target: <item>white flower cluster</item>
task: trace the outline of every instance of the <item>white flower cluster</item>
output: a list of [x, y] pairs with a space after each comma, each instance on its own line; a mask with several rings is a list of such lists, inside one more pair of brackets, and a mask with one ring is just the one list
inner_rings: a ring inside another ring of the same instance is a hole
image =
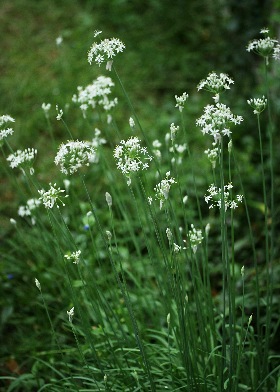
[[19, 216], [23, 217], [27, 216], [31, 217], [31, 223], [34, 225], [36, 222], [35, 218], [32, 213], [32, 211], [38, 207], [41, 203], [42, 202], [38, 199], [34, 198], [28, 200], [26, 205], [24, 206], [19, 206], [18, 213]]
[[71, 324], [74, 316], [74, 307], [72, 307], [68, 312], [67, 310], [68, 319], [69, 317], [69, 321]]
[[187, 95], [185, 91], [181, 96], [179, 96], [175, 95], [176, 104], [175, 107], [179, 107], [178, 108], [181, 113], [183, 109], [186, 101], [188, 97], [188, 93]]
[[[175, 179], [172, 177], [170, 177], [170, 172], [167, 172], [166, 174], [166, 178], [162, 180], [159, 184], [158, 183], [154, 189], [155, 191], [155, 197], [160, 203], [160, 209], [161, 209], [164, 203], [168, 198], [170, 189], [172, 184], [176, 183]], [[148, 202], [150, 205], [153, 201], [153, 199], [152, 197], [148, 197]]]
[[[254, 40], [249, 43], [246, 50], [249, 52], [253, 51], [254, 52], [263, 57], [267, 59], [272, 55], [275, 59], [279, 59], [280, 50], [280, 46], [278, 42], [279, 41], [268, 36], [264, 37], [266, 38], [256, 39]], [[270, 31], [267, 29], [262, 29], [259, 33], [267, 35]]]
[[[217, 188], [214, 184], [211, 184], [207, 191], [210, 194], [207, 196], [205, 195], [204, 197], [207, 204], [210, 202], [209, 208], [213, 208], [216, 206], [221, 209], [222, 205], [222, 193], [221, 188]], [[238, 207], [238, 203], [241, 203], [243, 199], [243, 195], [237, 195], [235, 199], [231, 200], [230, 197], [231, 196], [229, 191], [234, 187], [231, 183], [227, 183], [229, 184], [224, 186], [223, 195], [225, 210], [230, 209], [235, 209]]]
[[49, 116], [49, 112], [51, 108], [51, 104], [49, 103], [45, 104], [47, 103], [43, 103], [41, 107], [42, 107], [42, 109], [44, 112], [46, 117], [48, 118]]
[[265, 110], [267, 104], [267, 100], [264, 96], [261, 98], [254, 98], [247, 100], [247, 103], [254, 109], [253, 113], [258, 115], [263, 111]]
[[216, 162], [219, 155], [219, 148], [214, 146], [216, 146], [216, 143], [212, 143], [213, 147], [212, 149], [208, 149], [203, 152], [207, 155], [207, 156], [212, 165], [212, 166], [214, 170], [216, 166]]
[[102, 106], [105, 111], [110, 110], [117, 105], [118, 101], [115, 97], [112, 101], [108, 97], [111, 93], [111, 88], [115, 85], [110, 77], [100, 76], [89, 85], [84, 88], [80, 86], [77, 89], [79, 94], [73, 94], [72, 101], [80, 104], [80, 107], [83, 112], [84, 118], [87, 110], [89, 106], [95, 109], [96, 105]]
[[124, 44], [120, 39], [116, 38], [112, 38], [108, 39], [103, 40], [99, 43], [94, 42], [91, 47], [88, 53], [88, 61], [91, 65], [93, 61], [98, 65], [100, 66], [105, 61], [109, 62], [115, 57], [117, 53], [121, 52], [125, 49], [125, 45]]
[[67, 175], [71, 175], [84, 165], [89, 166], [89, 164], [96, 161], [96, 151], [94, 147], [89, 142], [77, 141], [69, 141], [65, 144], [60, 145], [59, 149], [54, 161], [56, 165], [60, 165], [61, 172]]
[[153, 150], [152, 150], [155, 157], [159, 160], [161, 159], [161, 153], [160, 149], [162, 145], [160, 141], [156, 139], [152, 142]]
[[170, 126], [170, 137], [172, 141], [174, 141], [177, 133], [179, 129], [179, 126], [175, 126], [175, 125], [173, 122]]
[[[65, 205], [61, 199], [62, 195], [60, 194], [65, 192], [65, 190], [61, 190], [60, 187], [56, 188], [56, 183], [53, 185], [49, 182], [50, 188], [47, 192], [43, 189], [38, 191], [41, 196], [38, 200], [42, 200], [43, 203], [46, 208], [52, 208], [56, 203], [57, 208], [59, 208], [59, 205], [57, 204], [58, 200], [64, 207]], [[64, 196], [62, 197], [68, 197], [68, 195]]]
[[7, 161], [11, 162], [10, 163], [10, 167], [13, 168], [19, 167], [24, 170], [25, 165], [26, 166], [30, 168], [30, 174], [34, 174], [34, 169], [32, 168], [32, 164], [37, 154], [37, 150], [33, 148], [28, 148], [24, 150], [17, 150], [14, 154], [10, 154], [7, 158]]
[[191, 246], [192, 249], [194, 253], [196, 253], [198, 245], [201, 243], [204, 237], [202, 235], [202, 231], [195, 228], [193, 224], [191, 224], [191, 228], [188, 233], [189, 239]]
[[81, 251], [79, 250], [75, 252], [70, 253], [72, 254], [67, 254], [63, 256], [68, 260], [73, 260], [74, 265], [75, 264], [79, 264], [80, 260], [80, 257]]
[[184, 153], [187, 148], [187, 144], [185, 143], [181, 145], [177, 144], [175, 144], [171, 147], [170, 147], [169, 151], [175, 153], [179, 154], [178, 155], [176, 158], [174, 156], [171, 160], [172, 163], [174, 163], [176, 159], [176, 161], [178, 165], [182, 164], [182, 160], [183, 156]]
[[137, 137], [130, 137], [127, 141], [123, 140], [115, 147], [114, 152], [114, 157], [117, 162], [117, 167], [128, 179], [128, 185], [132, 184], [131, 183], [131, 179], [130, 177], [131, 173], [146, 169], [150, 166], [147, 161], [151, 161], [152, 157], [148, 155], [147, 148], [145, 147], [141, 147], [140, 143], [140, 139]]
[[209, 134], [214, 137], [214, 142], [220, 141], [222, 136], [227, 136], [229, 137], [231, 133], [230, 128], [230, 124], [240, 124], [244, 119], [240, 116], [233, 115], [229, 107], [221, 103], [217, 103], [214, 105], [207, 105], [204, 109], [204, 114], [200, 118], [196, 120], [196, 125], [202, 128], [202, 134]]
[[202, 89], [204, 89], [213, 93], [218, 94], [225, 90], [226, 90], [230, 89], [230, 85], [235, 83], [232, 79], [231, 80], [227, 74], [221, 73], [218, 76], [215, 72], [211, 72], [206, 79], [200, 81], [200, 82], [197, 87], [198, 91]]
[[[12, 128], [7, 128], [3, 129], [0, 129], [0, 147], [2, 144], [2, 140], [6, 138], [8, 135], [12, 135], [14, 131]], [[0, 128], [5, 124], [9, 122], [15, 122], [14, 118], [8, 115], [4, 115], [0, 116]]]

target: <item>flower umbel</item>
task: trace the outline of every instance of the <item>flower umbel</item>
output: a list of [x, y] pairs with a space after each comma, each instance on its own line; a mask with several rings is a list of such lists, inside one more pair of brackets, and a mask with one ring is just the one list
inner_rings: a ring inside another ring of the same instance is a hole
[[233, 184], [229, 183], [228, 184], [224, 186], [223, 195], [222, 194], [222, 192], [221, 188], [218, 188], [213, 184], [209, 187], [207, 191], [210, 195], [204, 196], [206, 203], [209, 204], [209, 208], [214, 208], [216, 205], [220, 210], [222, 207], [222, 197], [223, 196], [225, 210], [230, 209], [235, 209], [238, 207], [238, 203], [242, 203], [243, 195], [237, 195], [235, 199], [231, 199], [231, 195], [229, 191], [233, 188]]
[[186, 101], [188, 97], [188, 93], [187, 95], [185, 91], [181, 96], [179, 96], [175, 95], [176, 104], [175, 107], [179, 107], [178, 108], [181, 113], [183, 109]]
[[111, 87], [114, 87], [114, 83], [110, 77], [100, 76], [89, 85], [84, 88], [80, 86], [77, 88], [78, 94], [74, 94], [71, 101], [79, 103], [84, 116], [85, 117], [86, 110], [90, 107], [94, 108], [98, 105], [102, 107], [105, 111], [109, 111], [116, 106], [118, 102], [117, 98], [110, 100], [108, 96], [111, 94]]
[[[59, 205], [57, 204], [58, 200], [64, 207], [65, 205], [61, 199], [62, 195], [60, 194], [65, 192], [65, 190], [61, 190], [60, 187], [56, 188], [56, 183], [53, 185], [49, 182], [50, 188], [47, 192], [43, 189], [38, 191], [41, 196], [38, 200], [42, 200], [43, 203], [46, 208], [52, 208], [56, 203], [57, 208], [59, 208]], [[65, 198], [69, 196], [67, 195], [66, 194]]]
[[195, 228], [193, 224], [191, 224], [191, 230], [190, 228], [188, 235], [189, 233], [189, 239], [191, 246], [192, 249], [194, 253], [196, 253], [198, 245], [201, 243], [204, 237], [202, 235], [202, 231]]
[[269, 30], [267, 29], [263, 29], [259, 32], [262, 34], [268, 35], [264, 38], [254, 40], [249, 43], [247, 47], [247, 51], [250, 52], [252, 51], [261, 56], [265, 58], [267, 63], [268, 63], [268, 58], [272, 55], [274, 56], [273, 57], [277, 58], [277, 54], [279, 51], [279, 44], [277, 40], [272, 38], [268, 36]]
[[7, 158], [7, 161], [11, 162], [10, 163], [10, 167], [13, 168], [20, 167], [23, 171], [24, 173], [24, 170], [27, 166], [30, 170], [30, 174], [34, 174], [34, 168], [33, 170], [32, 165], [34, 161], [37, 154], [37, 150], [33, 148], [28, 148], [24, 150], [17, 150], [14, 154], [10, 154]]
[[113, 59], [119, 52], [124, 52], [122, 51], [126, 48], [124, 44], [120, 39], [116, 38], [112, 38], [108, 39], [104, 39], [98, 43], [94, 42], [91, 47], [88, 53], [88, 61], [91, 65], [93, 61], [98, 65], [100, 66], [103, 62], [107, 62]]
[[218, 76], [215, 72], [211, 72], [206, 79], [201, 80], [197, 87], [198, 91], [202, 89], [206, 90], [213, 93], [218, 94], [226, 90], [230, 89], [230, 85], [235, 83], [232, 79], [231, 80], [227, 74], [221, 73]]
[[261, 98], [254, 98], [247, 100], [247, 103], [254, 109], [253, 113], [258, 115], [265, 110], [267, 104], [267, 100], [264, 96]]
[[166, 178], [164, 179], [158, 184], [156, 186], [154, 189], [156, 193], [155, 192], [155, 197], [160, 203], [160, 209], [161, 209], [164, 203], [168, 198], [170, 189], [172, 184], [176, 183], [175, 179], [172, 177], [170, 177], [170, 172], [167, 172], [166, 174]]
[[200, 118], [196, 120], [196, 125], [202, 128], [201, 130], [203, 134], [211, 134], [214, 138], [214, 142], [220, 141], [222, 136], [230, 136], [231, 132], [230, 127], [233, 123], [234, 125], [239, 124], [243, 121], [243, 118], [240, 116], [233, 115], [229, 107], [225, 105], [220, 103], [216, 103], [215, 105], [207, 105], [204, 109], [204, 114]]
[[128, 179], [128, 185], [132, 184], [131, 183], [131, 173], [146, 169], [150, 166], [147, 161], [151, 161], [152, 157], [148, 155], [147, 148], [145, 147], [141, 147], [140, 143], [140, 139], [137, 137], [130, 137], [127, 141], [123, 140], [115, 147], [114, 152], [114, 157], [117, 162], [117, 167]]
[[96, 158], [96, 151], [94, 147], [88, 142], [78, 141], [69, 141], [65, 144], [61, 144], [61, 145], [57, 154], [54, 161], [56, 165], [60, 165], [61, 172], [67, 175], [70, 174], [70, 175], [77, 171], [78, 169], [84, 165], [88, 167], [90, 163], [95, 162]]
[[74, 307], [72, 307], [68, 312], [67, 310], [67, 314], [69, 318], [69, 322], [72, 323], [72, 320], [74, 316]]
[[68, 260], [72, 260], [74, 264], [79, 264], [80, 260], [79, 255], [80, 257], [81, 251], [79, 250], [75, 252], [70, 253], [72, 254], [67, 254], [63, 256]]
[[[14, 131], [12, 128], [7, 128], [3, 129], [0, 129], [0, 146], [2, 146], [3, 142], [2, 142], [8, 135], [12, 135]], [[15, 122], [15, 121], [11, 116], [7, 115], [3, 115], [1, 116], [0, 117], [0, 128], [5, 124], [9, 122]]]

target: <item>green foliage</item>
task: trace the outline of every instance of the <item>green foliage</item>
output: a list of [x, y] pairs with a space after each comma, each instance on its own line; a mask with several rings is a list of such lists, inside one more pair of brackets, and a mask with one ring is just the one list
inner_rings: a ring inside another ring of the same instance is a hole
[[[16, 118], [14, 134], [3, 147], [3, 202], [1, 208], [4, 217], [1, 232], [4, 243], [1, 267], [1, 368], [0, 387], [9, 391], [180, 391], [271, 391], [279, 384], [278, 315], [279, 279], [277, 229], [277, 187], [269, 189], [273, 180], [279, 185], [279, 179], [272, 169], [278, 165], [271, 140], [278, 140], [273, 128], [277, 115], [255, 119], [244, 107], [253, 82], [250, 54], [245, 55], [245, 44], [259, 28], [251, 24], [244, 30], [238, 16], [241, 11], [249, 18], [249, 6], [232, 1], [174, 1], [172, 6], [166, 1], [74, 1], [64, 6], [56, 1], [26, 2], [18, 0], [13, 4], [5, 2], [0, 14], [3, 31], [8, 30], [5, 55], [0, 61], [6, 73], [3, 78], [5, 94], [1, 98], [2, 111]], [[233, 152], [228, 154], [226, 143], [221, 143], [216, 170], [212, 169], [203, 151], [212, 146], [212, 140], [202, 135], [194, 123], [212, 97], [194, 92], [197, 82], [213, 69], [237, 74], [236, 88], [220, 98], [244, 117], [244, 125], [233, 129]], [[119, 100], [118, 107], [111, 111], [112, 123], [100, 108], [88, 110], [86, 119], [72, 98], [79, 85], [85, 86], [106, 70], [86, 64], [86, 53], [93, 41], [93, 30], [104, 29], [103, 36], [117, 35], [126, 42], [126, 51], [114, 60], [112, 73], [105, 73], [115, 80], [114, 94]], [[66, 186], [65, 177], [53, 163], [60, 142], [68, 139], [91, 140], [96, 127], [107, 142], [98, 148], [98, 160], [69, 177], [70, 183]], [[138, 136], [153, 159], [148, 170], [131, 175], [131, 186], [117, 169], [113, 154], [114, 147], [131, 136]], [[38, 190], [47, 188], [50, 181], [65, 190], [60, 208], [46, 209], [42, 204], [29, 216], [17, 217], [18, 207], [32, 197], [39, 197]], [[245, 201], [235, 210], [226, 211], [222, 195], [221, 210], [209, 209], [203, 199], [211, 182], [222, 188], [232, 180], [235, 194], [241, 192]], [[9, 168], [5, 159], [12, 151], [29, 145], [39, 148], [34, 175]], [[176, 181], [162, 199], [162, 208], [154, 193], [155, 188], [169, 171]], [[174, 95], [186, 90], [191, 94], [182, 113], [175, 109]], [[276, 99], [279, 76], [272, 66], [270, 99]], [[197, 241], [198, 250], [194, 252], [190, 230], [193, 223], [204, 239]], [[175, 142], [165, 137], [172, 122], [180, 125]], [[47, 119], [41, 108], [42, 102], [51, 102], [52, 106]], [[77, 264], [66, 258], [79, 249], [82, 253]], [[242, 38], [232, 49], [226, 42], [237, 34]], [[61, 121], [56, 120], [55, 104], [64, 111]], [[159, 160], [153, 144], [156, 138], [161, 143]], [[112, 207], [106, 203], [105, 191], [112, 195]], [[187, 145], [180, 156], [174, 144]], [[133, 117], [136, 123], [134, 131], [129, 127], [128, 118]], [[55, 38], [63, 36], [63, 43], [56, 47]], [[211, 226], [209, 235], [204, 231], [207, 223]], [[259, 155], [259, 141], [265, 146]], [[12, 217], [16, 219], [15, 225], [8, 220]], [[173, 235], [167, 238], [167, 227]], [[255, 128], [261, 132], [258, 140]], [[256, 167], [262, 176], [256, 176]], [[155, 198], [150, 205], [148, 197]], [[12, 17], [19, 21], [11, 24]]]

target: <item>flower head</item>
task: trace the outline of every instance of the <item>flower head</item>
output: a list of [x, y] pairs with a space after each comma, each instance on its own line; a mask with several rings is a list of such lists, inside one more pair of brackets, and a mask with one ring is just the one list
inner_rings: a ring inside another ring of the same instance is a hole
[[213, 169], [216, 167], [216, 163], [218, 156], [219, 158], [219, 152], [220, 150], [217, 146], [216, 148], [216, 143], [212, 143], [213, 147], [212, 149], [208, 149], [203, 152], [207, 155], [207, 156], [212, 165]]
[[141, 147], [140, 143], [140, 139], [137, 137], [130, 137], [127, 141], [123, 140], [115, 147], [114, 152], [114, 157], [117, 162], [117, 167], [128, 179], [128, 185], [130, 185], [131, 181], [130, 177], [131, 173], [146, 169], [150, 166], [147, 161], [151, 161], [152, 157], [148, 155], [147, 148], [145, 147]]
[[3, 125], [9, 122], [15, 122], [14, 118], [8, 115], [4, 115], [0, 116], [0, 146], [2, 146], [3, 142], [2, 142], [8, 135], [12, 135], [14, 131], [13, 129], [9, 127], [10, 128], [1, 129]]
[[193, 224], [191, 224], [191, 228], [189, 231], [188, 236], [189, 234], [189, 239], [191, 246], [192, 249], [195, 254], [197, 250], [197, 246], [201, 243], [204, 237], [202, 235], [202, 231], [195, 228]]
[[70, 253], [72, 254], [67, 254], [63, 256], [68, 260], [72, 260], [74, 264], [78, 264], [80, 261], [80, 257], [81, 251], [79, 250], [75, 252]]
[[279, 44], [277, 40], [272, 38], [268, 36], [270, 30], [266, 29], [262, 29], [259, 33], [264, 34], [267, 36], [265, 38], [257, 39], [254, 40], [249, 43], [247, 47], [247, 51], [250, 52], [252, 51], [261, 56], [265, 58], [267, 63], [270, 56], [272, 56], [277, 59], [278, 59], [278, 54], [280, 50]]
[[[59, 205], [57, 204], [58, 200], [64, 207], [65, 205], [61, 199], [62, 195], [60, 194], [65, 192], [65, 190], [61, 190], [60, 187], [56, 188], [56, 183], [53, 185], [49, 182], [50, 188], [47, 192], [43, 189], [38, 191], [41, 196], [38, 200], [42, 200], [43, 203], [46, 208], [52, 208], [56, 203], [57, 208], [59, 208]], [[65, 198], [69, 196], [67, 195], [66, 194]]]
[[225, 210], [230, 209], [235, 209], [238, 207], [238, 203], [241, 203], [243, 199], [243, 195], [237, 195], [235, 199], [231, 199], [231, 193], [229, 192], [233, 187], [232, 183], [228, 183], [228, 184], [224, 186], [223, 193], [221, 189], [222, 188], [218, 188], [213, 184], [207, 189], [208, 195], [204, 196], [206, 203], [209, 204], [209, 208], [214, 208], [216, 205], [220, 210], [222, 207], [222, 200], [223, 198], [224, 206]]
[[28, 148], [24, 150], [17, 150], [14, 154], [10, 154], [7, 158], [7, 161], [11, 162], [10, 163], [10, 167], [13, 168], [19, 167], [25, 172], [24, 170], [27, 166], [30, 170], [30, 174], [33, 174], [34, 172], [32, 165], [34, 161], [37, 154], [37, 150], [33, 148]]
[[202, 89], [204, 89], [215, 94], [219, 94], [225, 90], [230, 89], [230, 85], [235, 83], [232, 79], [231, 80], [227, 74], [221, 73], [218, 76], [215, 72], [211, 72], [206, 79], [200, 81], [200, 82], [197, 87], [198, 91]]
[[225, 105], [220, 103], [216, 103], [215, 105], [207, 105], [204, 109], [204, 114], [200, 118], [196, 120], [196, 125], [202, 128], [201, 130], [203, 134], [211, 134], [214, 138], [214, 142], [220, 141], [222, 136], [228, 136], [231, 134], [230, 127], [233, 124], [240, 124], [244, 119], [240, 116], [233, 115], [229, 107]]
[[188, 97], [188, 93], [187, 95], [185, 91], [181, 96], [179, 96], [175, 95], [176, 104], [175, 107], [179, 107], [178, 108], [181, 113], [183, 109], [186, 101]]
[[80, 104], [80, 107], [83, 112], [85, 118], [86, 110], [90, 107], [95, 108], [97, 105], [102, 107], [105, 111], [109, 111], [116, 106], [118, 102], [117, 98], [109, 100], [109, 95], [112, 93], [111, 88], [115, 85], [111, 78], [103, 76], [100, 76], [90, 84], [84, 88], [80, 86], [77, 89], [79, 94], [73, 94], [72, 101]]
[[160, 209], [161, 209], [165, 201], [168, 199], [170, 190], [171, 189], [171, 185], [176, 183], [175, 179], [172, 177], [170, 177], [170, 172], [167, 172], [166, 174], [166, 178], [162, 180], [159, 184], [158, 183], [154, 189], [155, 191], [155, 197], [160, 203]]
[[94, 147], [88, 142], [78, 141], [69, 141], [65, 144], [61, 144], [61, 145], [57, 154], [54, 161], [56, 165], [60, 165], [61, 172], [67, 175], [70, 174], [70, 175], [77, 171], [78, 169], [84, 165], [89, 166], [90, 163], [95, 162], [96, 156], [96, 151]]
[[252, 98], [248, 100], [247, 101], [248, 104], [254, 109], [253, 113], [258, 115], [263, 111], [265, 110], [267, 104], [267, 100], [264, 96], [261, 98]]
[[119, 52], [124, 52], [122, 51], [126, 48], [124, 44], [120, 39], [116, 38], [112, 38], [108, 39], [104, 39], [98, 43], [94, 42], [91, 47], [88, 53], [88, 61], [91, 65], [93, 61], [100, 66], [103, 62], [107, 62], [112, 60]]
[[72, 323], [72, 320], [74, 316], [74, 307], [72, 307], [68, 312], [67, 310], [67, 314], [69, 318], [69, 322]]
[[36, 223], [36, 220], [34, 216], [33, 215], [33, 210], [37, 208], [41, 203], [42, 202], [38, 199], [33, 198], [28, 200], [26, 205], [24, 206], [20, 206], [18, 210], [18, 215], [22, 217], [27, 217], [25, 216], [31, 217], [31, 223], [34, 224]]

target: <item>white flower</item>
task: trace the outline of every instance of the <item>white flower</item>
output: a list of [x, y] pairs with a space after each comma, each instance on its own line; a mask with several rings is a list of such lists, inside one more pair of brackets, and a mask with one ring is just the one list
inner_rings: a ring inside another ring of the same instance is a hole
[[173, 142], [179, 129], [179, 126], [175, 126], [173, 122], [170, 126], [170, 133], [171, 139]]
[[94, 42], [91, 47], [88, 53], [88, 61], [91, 65], [93, 61], [100, 66], [103, 62], [112, 60], [116, 55], [117, 53], [121, 52], [125, 49], [125, 45], [124, 44], [120, 39], [116, 38], [111, 38], [109, 39], [105, 39], [103, 40], [98, 43]]
[[96, 151], [94, 147], [88, 142], [78, 141], [69, 141], [65, 144], [61, 144], [58, 151], [54, 161], [56, 165], [60, 165], [61, 172], [67, 175], [70, 174], [70, 175], [77, 171], [78, 169], [84, 165], [89, 166], [89, 164], [96, 161]]
[[231, 134], [230, 127], [233, 124], [240, 124], [244, 119], [240, 116], [233, 115], [229, 107], [223, 104], [218, 103], [214, 105], [207, 105], [204, 109], [204, 114], [200, 118], [196, 120], [196, 125], [202, 128], [201, 130], [203, 134], [211, 134], [214, 138], [214, 142], [220, 141], [222, 136], [228, 136]]
[[176, 104], [175, 107], [179, 107], [178, 108], [181, 113], [183, 109], [186, 101], [188, 97], [188, 93], [187, 95], [185, 91], [181, 96], [179, 96], [175, 95]]
[[15, 122], [15, 119], [13, 118], [9, 115], [3, 115], [1, 116], [0, 117], [0, 127], [4, 124], [8, 122]]
[[68, 312], [67, 310], [67, 314], [69, 318], [69, 322], [72, 323], [72, 320], [74, 316], [74, 307], [72, 307]]
[[248, 100], [247, 101], [248, 104], [254, 109], [253, 113], [258, 115], [263, 111], [265, 110], [267, 104], [267, 100], [264, 96], [261, 98], [252, 98]]
[[59, 46], [61, 45], [63, 41], [63, 38], [64, 37], [60, 36], [56, 38], [56, 45]]
[[7, 161], [11, 162], [10, 163], [10, 167], [13, 168], [19, 167], [24, 170], [25, 166], [30, 168], [30, 174], [33, 174], [32, 167], [33, 161], [34, 161], [37, 154], [37, 150], [33, 148], [28, 148], [24, 150], [17, 150], [14, 154], [10, 154], [7, 158]]
[[221, 73], [218, 76], [215, 72], [211, 72], [206, 79], [200, 81], [200, 82], [197, 87], [198, 91], [202, 89], [204, 89], [211, 92], [216, 94], [214, 98], [215, 103], [219, 102], [219, 96], [218, 94], [225, 90], [230, 89], [230, 85], [235, 83], [234, 82], [227, 74]]
[[189, 234], [189, 239], [191, 246], [192, 249], [195, 254], [197, 250], [197, 246], [201, 243], [204, 237], [202, 235], [202, 231], [195, 228], [193, 224], [191, 224], [191, 228], [189, 231], [188, 236]]
[[172, 236], [172, 232], [168, 227], [166, 230], [166, 234], [169, 242], [173, 241], [172, 240], [173, 234]]
[[116, 106], [118, 102], [117, 97], [111, 100], [107, 97], [112, 93], [111, 88], [115, 85], [110, 77], [100, 76], [91, 83], [93, 84], [88, 85], [84, 88], [80, 86], [77, 88], [78, 92], [78, 95], [73, 95], [72, 101], [80, 104], [80, 108], [84, 113], [90, 105], [93, 109], [98, 105], [102, 107], [105, 111], [109, 111]]
[[8, 128], [0, 130], [0, 144], [1, 146], [1, 141], [7, 137], [8, 135], [12, 135], [14, 132], [15, 131], [11, 128]]
[[63, 115], [63, 112], [61, 108], [60, 111], [57, 104], [56, 106], [56, 110], [58, 114], [57, 114], [56, 118], [59, 122], [60, 121]]
[[[58, 200], [64, 207], [65, 205], [61, 199], [62, 195], [59, 194], [66, 192], [64, 191], [66, 190], [61, 190], [60, 187], [56, 188], [56, 183], [53, 185], [49, 182], [50, 188], [47, 192], [43, 189], [38, 191], [41, 196], [38, 200], [42, 200], [43, 203], [46, 208], [52, 208], [56, 203], [57, 208], [59, 208], [58, 203], [57, 205]], [[67, 195], [66, 194], [65, 198], [69, 196]]]
[[179, 253], [181, 250], [181, 246], [180, 246], [175, 243], [173, 243], [174, 251], [174, 253]]
[[116, 146], [114, 150], [114, 157], [117, 162], [117, 167], [128, 179], [129, 185], [131, 181], [130, 177], [131, 173], [146, 169], [150, 166], [147, 161], [151, 161], [152, 157], [148, 155], [147, 148], [145, 147], [141, 147], [140, 143], [140, 139], [137, 137], [131, 137], [126, 141], [122, 140], [119, 145]]
[[[277, 40], [272, 38], [268, 36], [264, 37], [266, 38], [256, 39], [254, 40], [249, 43], [246, 50], [249, 52], [253, 51], [254, 52], [263, 57], [266, 59], [266, 63], [268, 64], [268, 60], [271, 55], [275, 58], [278, 59], [279, 49], [279, 44]], [[266, 35], [269, 33], [269, 29], [263, 29], [259, 32]]]
[[132, 130], [135, 126], [135, 122], [133, 118], [131, 116], [129, 119], [129, 124]]
[[203, 152], [207, 155], [207, 156], [212, 165], [213, 169], [216, 167], [216, 161], [219, 155], [219, 149], [220, 148], [216, 147], [215, 148], [216, 144], [217, 143], [213, 143], [213, 145], [214, 147], [211, 149], [208, 149]]
[[63, 256], [68, 260], [73, 260], [74, 265], [75, 264], [79, 264], [80, 260], [80, 257], [81, 251], [79, 250], [75, 252], [70, 253], [72, 254], [67, 254]]
[[18, 213], [18, 215], [22, 217], [29, 216], [31, 217], [31, 221], [33, 225], [34, 224], [36, 223], [35, 217], [32, 215], [32, 211], [38, 207], [41, 203], [42, 202], [38, 199], [33, 198], [28, 200], [26, 205], [24, 206], [19, 206]]
[[243, 195], [237, 195], [235, 199], [231, 199], [230, 191], [233, 187], [232, 183], [228, 183], [228, 184], [224, 186], [223, 195], [221, 189], [222, 188], [218, 188], [213, 184], [209, 187], [207, 191], [209, 194], [204, 196], [206, 203], [209, 204], [209, 208], [214, 208], [216, 205], [220, 210], [222, 206], [222, 198], [223, 196], [225, 210], [230, 209], [235, 209], [237, 208], [239, 203], [241, 203], [243, 199]]
[[16, 223], [17, 223], [15, 219], [11, 218], [10, 217], [10, 222], [12, 225], [16, 225]]
[[43, 111], [44, 111], [45, 115], [48, 119], [49, 116], [49, 112], [51, 107], [51, 104], [49, 103], [45, 104], [47, 103], [43, 103], [42, 106]]
[[103, 32], [101, 31], [95, 30], [94, 33], [94, 38], [95, 38]]
[[110, 194], [111, 193], [106, 192], [105, 194], [105, 198], [109, 208], [113, 207], [112, 206], [112, 198]]
[[156, 193], [155, 194], [155, 198], [159, 200], [160, 202], [160, 209], [162, 208], [163, 204], [168, 198], [170, 189], [172, 184], [176, 183], [175, 179], [171, 177], [169, 179], [170, 173], [171, 172], [167, 172], [166, 174], [166, 178], [164, 179], [158, 184], [156, 186], [154, 189]]
[[41, 287], [40, 283], [36, 277], [35, 279], [35, 283], [36, 287], [40, 290], [38, 291], [41, 291]]

